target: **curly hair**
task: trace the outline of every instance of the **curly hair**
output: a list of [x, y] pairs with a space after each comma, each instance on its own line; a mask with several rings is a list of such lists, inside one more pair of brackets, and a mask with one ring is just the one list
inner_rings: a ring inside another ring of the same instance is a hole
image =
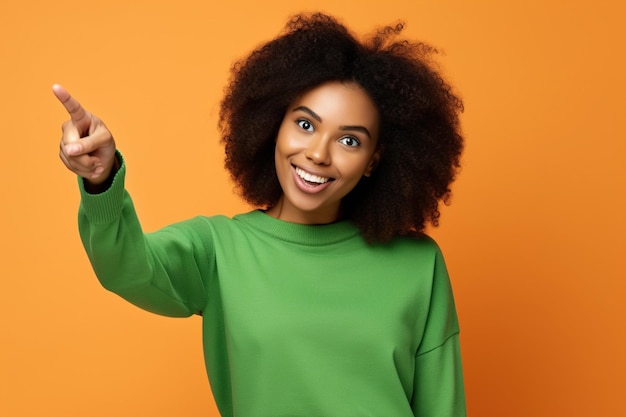
[[276, 175], [274, 157], [275, 139], [288, 106], [301, 94], [328, 81], [354, 82], [363, 88], [377, 105], [380, 116], [380, 130], [378, 143], [382, 151], [381, 160], [371, 177], [365, 177], [342, 201], [342, 212], [353, 221], [368, 242], [383, 242], [399, 235], [420, 235], [428, 223], [437, 226], [440, 215], [439, 202], [449, 203], [450, 186], [458, 172], [463, 145], [458, 116], [463, 110], [463, 104], [437, 70], [431, 58], [437, 51], [424, 43], [396, 39], [403, 29], [403, 24], [388, 26], [361, 42], [332, 17], [319, 13], [310, 15], [297, 15], [288, 22], [284, 33], [253, 51], [248, 57], [234, 64], [230, 81], [221, 105], [219, 125], [226, 154], [225, 164], [245, 200], [257, 207], [269, 208], [276, 204], [283, 193]]

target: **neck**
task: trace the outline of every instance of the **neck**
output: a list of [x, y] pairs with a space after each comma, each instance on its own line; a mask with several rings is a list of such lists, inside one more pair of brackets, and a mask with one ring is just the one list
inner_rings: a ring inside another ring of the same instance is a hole
[[298, 210], [289, 210], [289, 203], [285, 204], [284, 196], [279, 199], [277, 203], [266, 211], [266, 214], [277, 219], [293, 223], [309, 225], [321, 225], [334, 223], [342, 218], [340, 211], [336, 210], [318, 210], [306, 212]]

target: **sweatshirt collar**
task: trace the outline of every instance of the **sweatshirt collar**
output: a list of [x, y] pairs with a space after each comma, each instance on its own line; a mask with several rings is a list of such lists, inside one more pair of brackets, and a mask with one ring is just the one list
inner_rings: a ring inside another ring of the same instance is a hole
[[359, 235], [359, 230], [350, 220], [342, 220], [334, 223], [323, 225], [304, 225], [280, 220], [270, 216], [260, 209], [243, 214], [235, 215], [234, 220], [242, 221], [248, 226], [266, 234], [271, 235], [281, 240], [293, 243], [314, 246], [321, 246], [336, 243], [347, 240]]

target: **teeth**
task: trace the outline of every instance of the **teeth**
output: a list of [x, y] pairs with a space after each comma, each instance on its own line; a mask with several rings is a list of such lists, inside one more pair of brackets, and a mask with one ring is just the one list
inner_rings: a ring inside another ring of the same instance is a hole
[[298, 176], [307, 181], [316, 183], [321, 184], [325, 183], [329, 181], [329, 178], [325, 177], [322, 177], [310, 174], [301, 169], [296, 167], [296, 172]]

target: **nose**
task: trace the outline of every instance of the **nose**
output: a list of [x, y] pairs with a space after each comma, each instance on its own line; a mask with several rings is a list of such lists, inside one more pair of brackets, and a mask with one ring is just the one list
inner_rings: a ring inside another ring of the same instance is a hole
[[330, 153], [329, 146], [330, 142], [329, 138], [321, 135], [317, 135], [311, 139], [305, 151], [305, 155], [307, 159], [308, 159], [317, 165], [330, 165]]

